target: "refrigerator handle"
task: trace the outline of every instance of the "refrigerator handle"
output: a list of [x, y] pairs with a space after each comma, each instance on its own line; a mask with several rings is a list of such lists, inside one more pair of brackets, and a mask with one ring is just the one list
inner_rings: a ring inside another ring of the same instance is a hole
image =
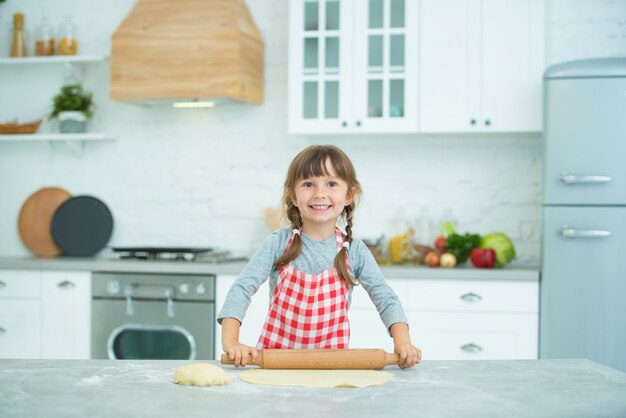
[[607, 183], [612, 181], [612, 178], [610, 176], [588, 175], [576, 175], [565, 173], [563, 173], [560, 178], [561, 182], [569, 184], [582, 183]]
[[611, 236], [611, 231], [601, 230], [594, 230], [580, 229], [572, 228], [565, 226], [560, 229], [560, 235], [566, 238], [606, 238]]

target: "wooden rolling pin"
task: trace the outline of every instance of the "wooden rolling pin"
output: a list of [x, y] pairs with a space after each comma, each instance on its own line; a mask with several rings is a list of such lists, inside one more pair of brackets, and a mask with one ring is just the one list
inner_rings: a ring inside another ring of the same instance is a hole
[[[257, 360], [253, 362], [250, 354], [248, 360], [247, 365], [256, 365], [266, 369], [381, 369], [388, 365], [396, 365], [400, 362], [399, 355], [387, 353], [382, 349], [265, 349], [258, 352]], [[229, 359], [228, 354], [223, 354], [221, 358], [221, 364], [234, 364], [234, 361]]]

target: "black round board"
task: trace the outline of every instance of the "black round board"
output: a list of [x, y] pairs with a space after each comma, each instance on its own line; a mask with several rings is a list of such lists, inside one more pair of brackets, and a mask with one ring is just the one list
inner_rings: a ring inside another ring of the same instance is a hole
[[100, 200], [91, 196], [76, 196], [67, 200], [56, 210], [51, 222], [51, 234], [54, 241], [65, 256], [92, 256], [102, 249], [111, 237], [113, 226], [112, 214], [106, 205]]

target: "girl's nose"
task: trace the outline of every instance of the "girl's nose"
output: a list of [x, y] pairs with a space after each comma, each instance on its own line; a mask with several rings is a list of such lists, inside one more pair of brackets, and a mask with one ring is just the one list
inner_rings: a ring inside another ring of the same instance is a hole
[[325, 192], [323, 188], [324, 187], [316, 187], [315, 190], [315, 194], [314, 192], [315, 197], [321, 197], [325, 196]]

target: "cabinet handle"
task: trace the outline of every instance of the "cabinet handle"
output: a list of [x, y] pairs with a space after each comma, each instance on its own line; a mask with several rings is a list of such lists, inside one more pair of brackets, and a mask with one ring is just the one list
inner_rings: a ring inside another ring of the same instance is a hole
[[482, 298], [481, 296], [472, 292], [469, 292], [459, 297], [461, 298], [460, 299], [466, 302], [475, 303], [479, 302], [483, 299]]
[[6, 334], [6, 330], [4, 328], [0, 327], [0, 336]]
[[5, 282], [1, 281], [0, 282], [0, 288], [5, 288], [7, 286]]
[[560, 178], [560, 182], [568, 184], [585, 183], [608, 183], [612, 181], [612, 179], [610, 176], [596, 175], [576, 175], [565, 173], [563, 173]]
[[595, 230], [579, 229], [564, 227], [559, 230], [560, 235], [566, 238], [606, 238], [611, 236], [611, 231], [601, 230]]
[[345, 127], [349, 124], [345, 121], [342, 122], [342, 127]]
[[472, 343], [468, 343], [460, 347], [461, 349], [462, 350], [469, 353], [477, 353], [483, 351], [483, 348], [480, 346], [476, 344]]
[[470, 120], [470, 124], [472, 125], [476, 125], [476, 118], [475, 120], [474, 118]]
[[70, 289], [75, 287], [75, 285], [73, 282], [65, 280], [61, 282], [56, 286], [63, 289]]
[[491, 124], [491, 123], [490, 119], [486, 119], [484, 123], [486, 127], [487, 126], [490, 126]]
[[356, 126], [359, 127], [361, 126], [361, 121], [356, 121]]

